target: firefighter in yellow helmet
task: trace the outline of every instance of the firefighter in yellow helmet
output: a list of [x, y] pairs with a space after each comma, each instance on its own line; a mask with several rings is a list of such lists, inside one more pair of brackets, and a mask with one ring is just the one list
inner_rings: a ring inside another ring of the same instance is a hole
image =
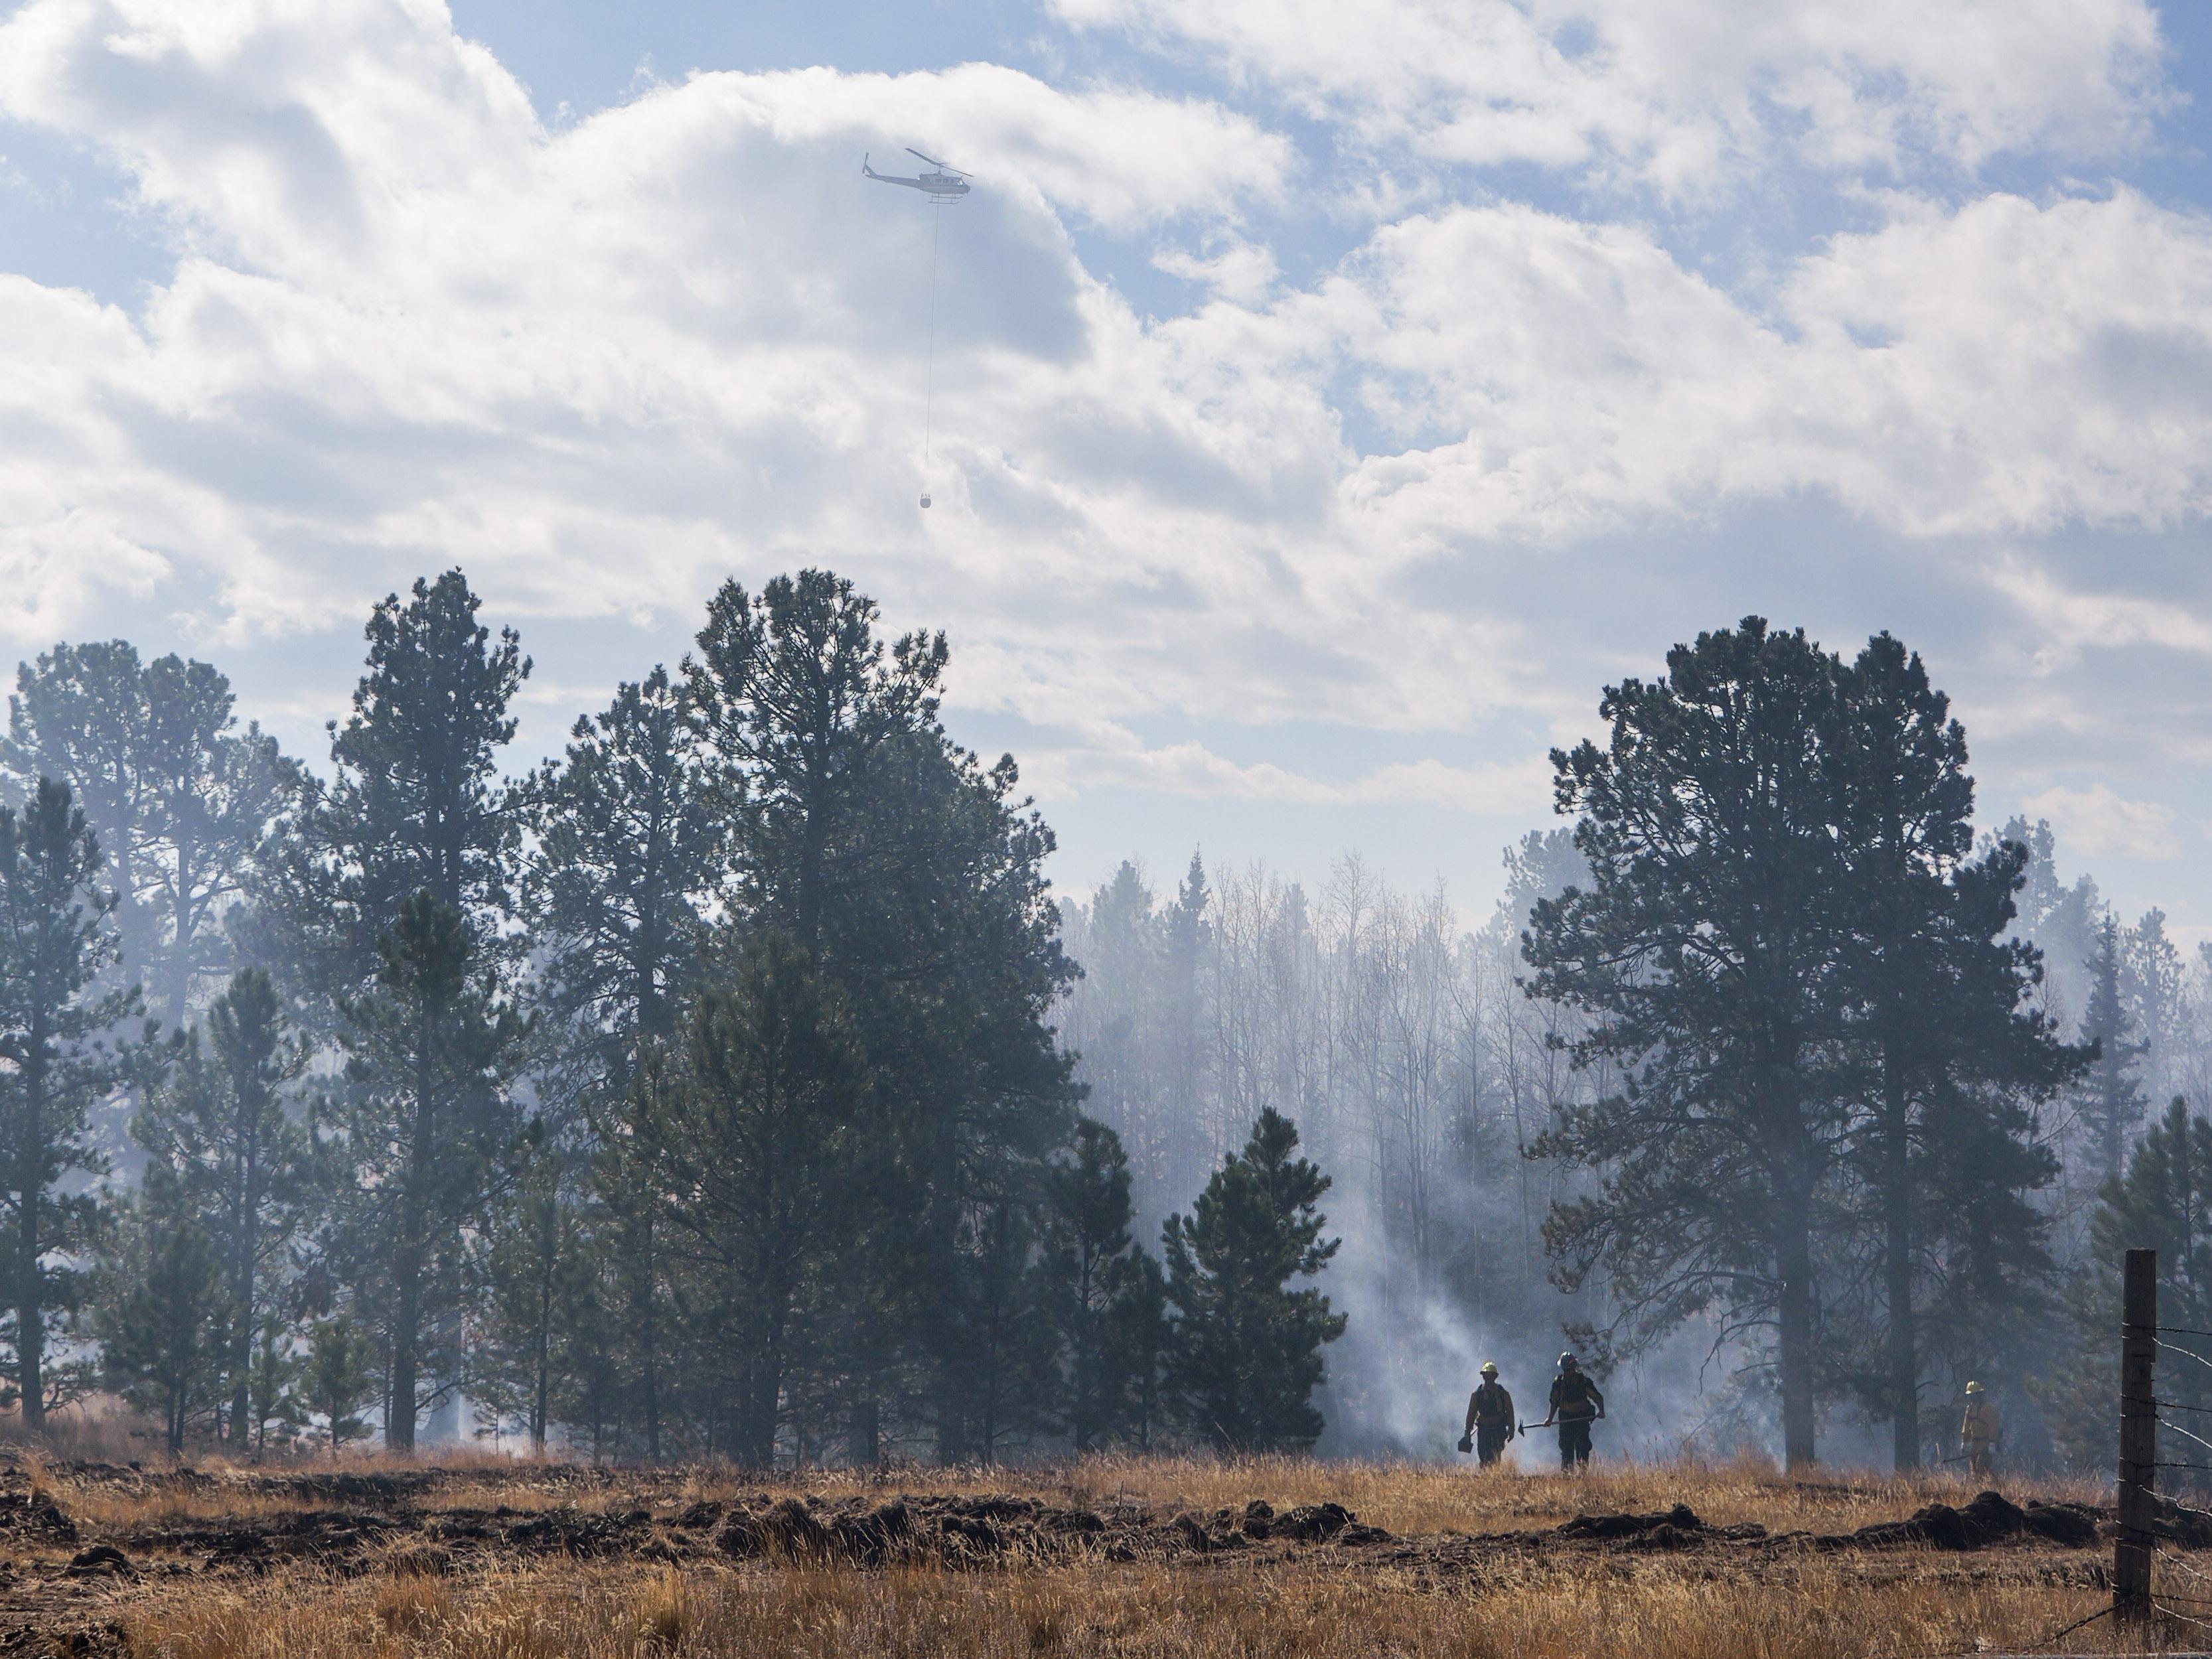
[[2001, 1425], [1997, 1411], [1980, 1381], [1968, 1381], [1965, 1391], [1966, 1400], [1960, 1436], [1970, 1474], [1977, 1480], [1988, 1480], [1992, 1474], [1995, 1449], [2001, 1441]]
[[1483, 1382], [1470, 1395], [1465, 1431], [1459, 1446], [1462, 1451], [1472, 1449], [1477, 1453], [1480, 1465], [1486, 1468], [1497, 1464], [1515, 1429], [1515, 1408], [1511, 1395], [1498, 1381], [1498, 1368], [1494, 1362], [1486, 1362], [1480, 1370]]

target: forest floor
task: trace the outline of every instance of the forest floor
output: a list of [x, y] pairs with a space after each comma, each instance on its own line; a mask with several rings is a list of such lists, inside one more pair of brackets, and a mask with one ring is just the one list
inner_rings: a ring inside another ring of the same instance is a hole
[[[1960, 1480], [1832, 1474], [1792, 1480], [1763, 1466], [1605, 1466], [1582, 1478], [1415, 1465], [1104, 1458], [1048, 1469], [895, 1469], [751, 1479], [723, 1468], [600, 1469], [556, 1462], [120, 1465], [0, 1454], [0, 1655], [482, 1656], [806, 1655], [811, 1659], [1036, 1659], [1057, 1654], [1233, 1659], [1334, 1656], [1850, 1659], [2038, 1650], [2052, 1632], [2108, 1604], [2111, 1513], [2094, 1486], [2017, 1481], [1987, 1497]], [[2180, 1647], [2212, 1613], [2212, 1520], [2172, 1510], [2159, 1565], [2162, 1598], [2180, 1613], [2151, 1636]], [[2108, 1619], [2068, 1636], [2063, 1651], [2112, 1651]]]

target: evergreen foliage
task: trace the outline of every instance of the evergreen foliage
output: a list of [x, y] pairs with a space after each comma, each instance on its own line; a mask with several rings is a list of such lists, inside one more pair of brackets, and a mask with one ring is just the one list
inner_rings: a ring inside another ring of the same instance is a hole
[[[2158, 1251], [2160, 1325], [2212, 1330], [2212, 1121], [2177, 1097], [2128, 1152], [2123, 1170], [2103, 1187], [2091, 1224], [2092, 1255], [2067, 1298], [2073, 1339], [2064, 1365], [2055, 1369], [2045, 1387], [2058, 1449], [2071, 1468], [2101, 1470], [2112, 1456], [2112, 1403], [2118, 1393], [2118, 1356], [2112, 1333], [2126, 1250], [2146, 1248]], [[2212, 1370], [2190, 1364], [2160, 1367], [2159, 1393], [2191, 1413], [2212, 1412]], [[2168, 1431], [2160, 1456], [2195, 1463], [2202, 1449]]]
[[227, 1307], [234, 1323], [222, 1354], [230, 1384], [229, 1438], [240, 1449], [258, 1431], [250, 1398], [255, 1343], [276, 1310], [279, 1286], [295, 1244], [318, 1208], [312, 1133], [304, 1119], [293, 1115], [290, 1094], [311, 1061], [310, 1046], [291, 1035], [269, 975], [257, 968], [241, 968], [210, 1006], [203, 1027], [178, 1033], [161, 1073], [149, 1080], [131, 1134], [176, 1190], [222, 1268]]
[[0, 1057], [8, 1068], [0, 1077], [0, 1274], [9, 1288], [17, 1399], [26, 1425], [35, 1428], [70, 1384], [70, 1370], [49, 1368], [49, 1338], [79, 1305], [85, 1279], [81, 1260], [98, 1243], [106, 1217], [102, 1194], [70, 1179], [106, 1174], [110, 1162], [91, 1133], [90, 1113], [122, 1075], [116, 1056], [99, 1042], [135, 1004], [130, 992], [100, 990], [100, 977], [117, 956], [113, 894], [99, 884], [103, 861], [92, 830], [65, 785], [43, 776], [22, 808], [0, 807]]
[[1079, 1453], [1115, 1441], [1142, 1440], [1156, 1407], [1151, 1396], [1162, 1336], [1148, 1267], [1154, 1265], [1133, 1243], [1131, 1176], [1119, 1135], [1093, 1118], [1080, 1117], [1068, 1150], [1054, 1159], [1044, 1174], [1045, 1201], [1038, 1296], [1044, 1325], [1056, 1349], [1054, 1401], [1048, 1424]]
[[852, 1137], [866, 1111], [864, 1068], [841, 996], [816, 975], [805, 952], [780, 933], [768, 933], [747, 956], [732, 986], [702, 993], [678, 1053], [641, 1079], [637, 1133], [665, 1215], [672, 1249], [705, 1275], [706, 1305], [719, 1354], [714, 1414], [733, 1456], [755, 1467], [772, 1462], [787, 1389], [819, 1358], [839, 1255], [851, 1243], [842, 1195], [850, 1186]]
[[309, 1333], [307, 1358], [300, 1384], [301, 1399], [309, 1411], [323, 1418], [322, 1435], [334, 1460], [346, 1441], [365, 1437], [370, 1430], [361, 1412], [375, 1393], [371, 1340], [343, 1313], [316, 1322]]
[[1545, 1232], [1571, 1290], [1601, 1273], [1619, 1312], [1603, 1335], [1626, 1349], [1644, 1348], [1692, 1316], [1717, 1310], [1723, 1334], [1770, 1333], [1790, 1463], [1812, 1461], [1819, 1401], [1851, 1384], [1893, 1420], [1899, 1466], [1919, 1462], [1923, 1306], [1940, 1306], [1946, 1349], [1962, 1358], [2041, 1304], [2050, 1273], [2047, 1215], [2031, 1198], [2056, 1172], [2037, 1113], [2083, 1065], [2039, 1007], [2040, 955], [2012, 934], [2030, 851], [2008, 841], [1974, 855], [1965, 735], [1917, 657], [1882, 634], [1850, 665], [1754, 617], [1670, 653], [1666, 679], [1608, 689], [1601, 706], [1611, 738], [1554, 756], [1559, 810], [1572, 815], [1589, 883], [1534, 904], [1526, 945], [1533, 994], [1580, 1010], [1590, 1023], [1567, 1043], [1579, 1066], [1607, 1067], [1619, 1086], [1564, 1110], [1534, 1150], [1598, 1172], [1599, 1187], [1555, 1206]]
[[231, 1314], [222, 1268], [211, 1240], [199, 1224], [174, 1176], [156, 1165], [135, 1221], [136, 1241], [121, 1256], [122, 1292], [99, 1325], [103, 1380], [113, 1389], [161, 1420], [169, 1453], [182, 1451], [188, 1427], [197, 1417], [211, 1415], [227, 1386], [231, 1344]]
[[2106, 1181], [2119, 1177], [2126, 1153], [2149, 1105], [2139, 1081], [2138, 1068], [2147, 1048], [2130, 1018], [2122, 988], [2123, 934], [2116, 918], [2107, 915], [2097, 932], [2095, 952], [2085, 964], [2088, 991], [2082, 1024], [2083, 1036], [2097, 1049], [2079, 1089], [2080, 1109], [2094, 1138], [2100, 1171]]
[[1322, 1347], [1341, 1335], [1347, 1323], [1316, 1287], [1291, 1288], [1293, 1279], [1317, 1276], [1337, 1251], [1340, 1241], [1322, 1239], [1327, 1219], [1317, 1206], [1331, 1180], [1297, 1152], [1298, 1133], [1287, 1118], [1267, 1108], [1259, 1115], [1245, 1147], [1225, 1158], [1188, 1215], [1170, 1218], [1164, 1234], [1167, 1299], [1176, 1316], [1168, 1370], [1181, 1405], [1198, 1434], [1219, 1448], [1239, 1451], [1280, 1451], [1310, 1448], [1325, 1425], [1310, 1398], [1326, 1374]]
[[459, 1370], [451, 1337], [465, 1292], [463, 1228], [484, 1212], [509, 1167], [521, 1127], [507, 1088], [520, 1051], [523, 1020], [503, 997], [459, 910], [425, 890], [403, 902], [392, 929], [379, 940], [380, 968], [371, 989], [343, 1003], [349, 1096], [343, 1134], [352, 1179], [336, 1206], [336, 1249], [376, 1317], [388, 1347], [386, 1443], [400, 1449], [413, 1447], [416, 1415], [450, 1389]]
[[172, 1030], [181, 1026], [194, 992], [231, 966], [232, 949], [222, 921], [250, 877], [255, 855], [301, 775], [256, 725], [238, 732], [228, 680], [210, 665], [168, 655], [145, 665], [126, 641], [56, 647], [20, 671], [0, 765], [27, 797], [42, 775], [71, 787], [108, 861], [124, 969], [144, 987], [150, 1003]]

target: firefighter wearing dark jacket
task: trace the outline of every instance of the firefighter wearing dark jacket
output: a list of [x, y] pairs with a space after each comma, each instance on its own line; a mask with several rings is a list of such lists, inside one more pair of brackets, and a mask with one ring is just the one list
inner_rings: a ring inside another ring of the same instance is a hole
[[1562, 1469], [1571, 1471], [1586, 1466], [1591, 1455], [1590, 1424], [1604, 1415], [1604, 1398], [1594, 1381], [1581, 1370], [1575, 1355], [1569, 1352], [1559, 1357], [1558, 1375], [1552, 1384], [1549, 1396], [1550, 1415], [1557, 1422]]
[[1497, 1464], [1515, 1429], [1515, 1407], [1510, 1393], [1498, 1382], [1498, 1369], [1494, 1362], [1486, 1362], [1480, 1371], [1484, 1381], [1470, 1396], [1461, 1449], [1474, 1449], [1483, 1468]]

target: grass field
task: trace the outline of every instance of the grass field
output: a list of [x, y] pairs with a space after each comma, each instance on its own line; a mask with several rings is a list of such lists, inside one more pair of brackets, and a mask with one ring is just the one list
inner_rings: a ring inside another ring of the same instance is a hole
[[[1957, 1481], [1832, 1474], [1793, 1480], [1763, 1465], [1607, 1467], [1582, 1479], [1424, 1466], [1109, 1458], [1048, 1469], [902, 1469], [750, 1480], [726, 1469], [597, 1470], [562, 1463], [348, 1462], [254, 1468], [209, 1462], [163, 1471], [29, 1456], [0, 1473], [0, 1650], [176, 1656], [635, 1656], [698, 1654], [965, 1659], [967, 1656], [1689, 1656], [1775, 1659], [2036, 1650], [2043, 1637], [2108, 1601], [2109, 1528], [2094, 1488], [2013, 1482], [1995, 1507]], [[2166, 1601], [2212, 1620], [2212, 1555], [2181, 1528], [2160, 1561]], [[2109, 1620], [2069, 1636], [2065, 1651], [2112, 1651]], [[2174, 1618], [2148, 1634], [2178, 1646], [2201, 1631]]]

